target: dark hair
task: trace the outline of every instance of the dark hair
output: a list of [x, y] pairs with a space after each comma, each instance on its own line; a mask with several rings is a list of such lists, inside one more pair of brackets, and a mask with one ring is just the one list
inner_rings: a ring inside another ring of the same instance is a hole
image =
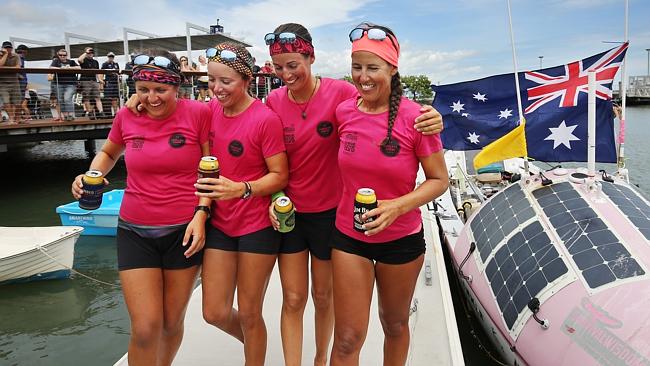
[[305, 27], [300, 24], [294, 23], [285, 23], [277, 27], [273, 32], [277, 34], [284, 32], [290, 32], [295, 34], [301, 38], [313, 44], [312, 38], [309, 32]]
[[392, 139], [392, 132], [394, 124], [395, 119], [397, 115], [400, 105], [401, 99], [403, 92], [401, 84], [401, 79], [398, 71], [397, 73], [392, 76], [391, 81], [391, 90], [389, 102], [389, 111], [388, 122], [387, 137], [382, 141], [381, 146], [383, 147], [389, 144]]

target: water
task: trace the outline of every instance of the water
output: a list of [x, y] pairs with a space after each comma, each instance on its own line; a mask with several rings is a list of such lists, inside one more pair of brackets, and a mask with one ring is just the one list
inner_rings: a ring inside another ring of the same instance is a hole
[[[0, 365], [87, 365], [91, 359], [93, 365], [112, 365], [128, 349], [129, 321], [120, 289], [95, 283], [74, 274], [71, 279], [0, 286]], [[5, 178], [0, 180], [0, 224], [4, 226], [38, 226], [61, 225], [55, 210], [57, 206], [71, 201], [70, 187], [72, 179], [88, 167], [89, 161], [81, 141], [68, 142], [47, 142], [14, 150], [0, 155], [0, 170]], [[650, 165], [647, 161], [650, 137], [650, 107], [628, 108], [626, 151], [632, 183], [637, 185], [646, 197], [650, 197]], [[118, 284], [115, 243], [112, 237], [82, 237], [77, 241], [74, 265], [75, 269], [106, 282]], [[452, 287], [466, 364], [483, 366], [495, 364], [478, 347], [470, 332], [471, 327], [465, 319], [462, 308], [457, 301], [460, 294], [456, 287]], [[121, 160], [109, 176], [112, 188], [124, 188], [125, 169]], [[613, 173], [613, 165], [604, 163], [602, 167]], [[487, 339], [482, 335], [482, 343], [489, 345]]]

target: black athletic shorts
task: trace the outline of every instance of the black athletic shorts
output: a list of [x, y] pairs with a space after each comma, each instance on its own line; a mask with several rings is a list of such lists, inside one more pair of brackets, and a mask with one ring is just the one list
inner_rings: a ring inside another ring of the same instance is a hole
[[331, 249], [330, 244], [333, 231], [335, 229], [336, 207], [327, 211], [312, 213], [302, 213], [296, 212], [294, 229], [290, 232], [282, 234], [282, 243], [280, 249], [280, 254], [286, 254], [297, 253], [307, 249], [317, 258], [321, 260], [331, 260]]
[[335, 228], [332, 237], [332, 248], [363, 257], [380, 263], [389, 264], [403, 264], [408, 263], [416, 259], [426, 251], [426, 247], [423, 228], [417, 233], [406, 236], [393, 241], [381, 243], [368, 243], [355, 239], [344, 234]]
[[186, 225], [183, 226], [166, 235], [154, 238], [141, 235], [135, 231], [123, 228], [118, 226], [117, 231], [117, 236], [118, 270], [124, 270], [142, 268], [185, 269], [202, 263], [203, 251], [194, 254], [187, 259], [183, 253], [189, 248], [189, 242], [187, 246], [182, 246], [183, 237], [185, 233]]
[[274, 230], [271, 226], [245, 235], [234, 237], [229, 236], [208, 223], [206, 230], [207, 235], [205, 249], [218, 249], [228, 251], [235, 251], [262, 254], [277, 254], [280, 246], [281, 238], [280, 233]]

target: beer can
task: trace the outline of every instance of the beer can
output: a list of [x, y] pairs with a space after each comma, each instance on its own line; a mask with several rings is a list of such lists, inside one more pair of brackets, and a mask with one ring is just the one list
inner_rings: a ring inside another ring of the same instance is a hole
[[93, 210], [97, 209], [101, 206], [104, 186], [104, 178], [102, 172], [98, 170], [90, 170], [86, 172], [82, 178], [82, 186], [83, 192], [79, 201], [79, 207], [86, 210]]
[[274, 201], [273, 209], [276, 216], [280, 224], [278, 231], [282, 233], [290, 232], [295, 226], [295, 210], [293, 204], [290, 199], [286, 196], [281, 196]]
[[377, 202], [376, 195], [374, 190], [369, 188], [360, 188], [357, 192], [355, 198], [353, 214], [353, 225], [355, 230], [361, 232], [365, 232], [365, 229], [362, 228], [362, 225], [373, 221], [375, 217], [368, 217], [365, 221], [362, 219], [362, 215], [377, 207]]
[[[219, 178], [220, 174], [220, 170], [219, 163], [217, 158], [213, 156], [205, 156], [201, 158], [198, 170], [198, 178]], [[197, 189], [200, 193], [209, 193], [209, 190]]]

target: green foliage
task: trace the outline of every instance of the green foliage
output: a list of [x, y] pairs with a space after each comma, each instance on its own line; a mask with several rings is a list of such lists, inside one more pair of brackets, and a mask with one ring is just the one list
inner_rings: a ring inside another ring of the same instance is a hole
[[405, 90], [405, 95], [417, 101], [426, 101], [431, 99], [433, 95], [431, 88], [431, 83], [426, 75], [422, 75], [414, 76], [408, 75], [410, 76], [402, 76], [401, 79], [403, 86]]
[[344, 80], [352, 84], [353, 84], [353, 81], [351, 76], [350, 75], [346, 75], [342, 77], [341, 80]]

